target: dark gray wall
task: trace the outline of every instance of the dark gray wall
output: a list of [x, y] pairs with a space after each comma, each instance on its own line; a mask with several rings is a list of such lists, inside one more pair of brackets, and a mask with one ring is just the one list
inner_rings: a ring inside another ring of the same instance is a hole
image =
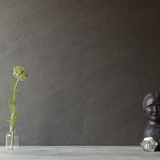
[[160, 19], [160, 1], [158, 0], [50, 0], [0, 0], [0, 89], [0, 109], [0, 145], [5, 145], [5, 135], [8, 131], [8, 124], [6, 121], [10, 115], [9, 111], [9, 107], [6, 101], [7, 97], [11, 95], [9, 85], [9, 81], [12, 77], [12, 68], [18, 65], [23, 66], [28, 69], [29, 77], [25, 81], [20, 83], [20, 88], [22, 93], [20, 97], [23, 100], [18, 104], [19, 110], [22, 116], [15, 126], [20, 138], [20, 145], [138, 145], [142, 138], [143, 132], [147, 122], [142, 112], [141, 103], [145, 94], [150, 91], [160, 91]]

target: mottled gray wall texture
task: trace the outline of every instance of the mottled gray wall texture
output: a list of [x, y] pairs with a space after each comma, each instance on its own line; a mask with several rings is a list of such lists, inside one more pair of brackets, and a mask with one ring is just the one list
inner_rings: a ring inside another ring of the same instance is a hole
[[9, 79], [13, 78], [12, 71], [13, 67], [20, 65], [28, 69], [29, 76], [24, 82], [20, 82], [21, 100], [17, 105], [22, 117], [17, 121], [16, 128], [20, 141], [20, 145], [138, 145], [142, 138], [147, 121], [143, 115], [141, 103], [145, 94], [151, 91], [160, 91], [160, 15], [160, 0], [11, 0], [0, 0], [0, 145], [5, 145], [5, 134], [9, 131], [9, 126], [6, 121], [10, 115], [9, 107], [6, 98], [11, 95]]

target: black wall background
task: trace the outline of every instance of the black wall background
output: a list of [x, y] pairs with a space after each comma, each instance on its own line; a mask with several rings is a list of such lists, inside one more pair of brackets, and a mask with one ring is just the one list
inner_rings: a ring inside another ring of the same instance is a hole
[[160, 15], [160, 0], [52, 0], [0, 0], [0, 97], [0, 145], [5, 145], [5, 135], [8, 131], [9, 126], [6, 121], [10, 115], [9, 111], [9, 107], [6, 101], [7, 97], [11, 95], [9, 84], [10, 78], [13, 78], [12, 73], [13, 67], [20, 65], [28, 69], [29, 77], [24, 82], [20, 82], [21, 96], [22, 101], [18, 105], [19, 111], [22, 115], [16, 125], [16, 131], [18, 132], [20, 140], [20, 145], [138, 145], [142, 138], [143, 132], [147, 122], [143, 114], [141, 105], [144, 95], [151, 91], [160, 91], [160, 57], [159, 53], [160, 49]]

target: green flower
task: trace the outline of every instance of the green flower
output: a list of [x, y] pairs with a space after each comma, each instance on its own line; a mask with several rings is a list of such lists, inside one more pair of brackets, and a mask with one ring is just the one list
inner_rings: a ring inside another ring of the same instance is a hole
[[18, 113], [18, 109], [16, 105], [16, 103], [18, 100], [19, 94], [20, 96], [20, 91], [18, 89], [18, 82], [20, 81], [24, 81], [28, 76], [27, 68], [25, 71], [24, 68], [25, 67], [17, 66], [13, 68], [13, 73], [12, 73], [15, 78], [17, 78], [17, 80], [11, 79], [11, 86], [13, 94], [11, 98], [9, 96], [8, 101], [11, 115], [7, 121], [8, 122], [10, 126], [12, 131], [11, 142], [11, 149], [13, 149], [13, 138], [15, 125], [17, 121], [21, 115], [22, 114]]
[[25, 71], [24, 68], [25, 67], [17, 66], [13, 68], [13, 73], [12, 73], [14, 77], [15, 77], [21, 81], [24, 81], [28, 76], [27, 68]]

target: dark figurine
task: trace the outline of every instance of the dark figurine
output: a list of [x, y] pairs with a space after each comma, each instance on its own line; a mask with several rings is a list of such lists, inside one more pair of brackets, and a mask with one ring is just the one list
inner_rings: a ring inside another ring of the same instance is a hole
[[160, 93], [156, 92], [153, 92], [149, 93], [144, 97], [143, 102], [143, 110], [146, 117], [149, 121], [149, 122], [145, 129], [143, 137], [145, 138], [146, 137], [153, 137], [153, 138], [157, 143], [158, 141], [158, 144], [155, 150], [156, 151], [160, 151]]

